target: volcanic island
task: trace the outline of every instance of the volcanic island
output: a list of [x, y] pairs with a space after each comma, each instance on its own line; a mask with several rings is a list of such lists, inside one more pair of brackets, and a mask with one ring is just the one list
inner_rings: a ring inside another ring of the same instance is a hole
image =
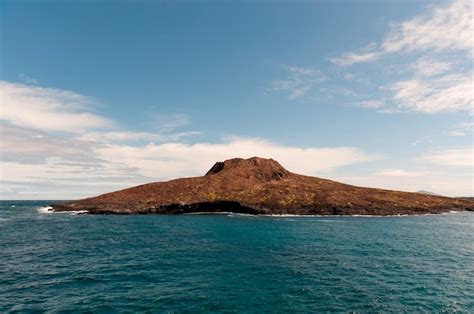
[[316, 177], [302, 175], [290, 172], [273, 159], [253, 157], [248, 159], [236, 158], [216, 163], [204, 176], [178, 179], [165, 182], [155, 182], [80, 200], [51, 205], [53, 212], [81, 211], [90, 214], [175, 214], [198, 213], [222, 213], [227, 212], [257, 215], [398, 215], [433, 214], [454, 211], [474, 211], [474, 201], [470, 200], [423, 194], [354, 186]]

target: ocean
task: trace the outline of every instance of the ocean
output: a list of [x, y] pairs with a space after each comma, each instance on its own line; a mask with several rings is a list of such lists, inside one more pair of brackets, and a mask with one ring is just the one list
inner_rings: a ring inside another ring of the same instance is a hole
[[264, 217], [233, 215], [134, 216], [51, 214], [37, 212], [38, 208], [48, 205], [52, 201], [1, 201], [0, 206], [0, 312], [22, 311], [119, 312], [129, 311], [170, 312], [367, 312], [393, 311], [424, 312], [456, 311], [474, 312], [474, 213], [454, 213], [439, 215], [396, 217]]

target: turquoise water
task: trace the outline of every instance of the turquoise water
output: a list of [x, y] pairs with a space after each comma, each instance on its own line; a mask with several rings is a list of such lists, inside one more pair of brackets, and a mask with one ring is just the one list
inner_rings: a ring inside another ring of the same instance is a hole
[[35, 209], [50, 202], [16, 202], [0, 202], [0, 312], [41, 310], [62, 311], [188, 311], [193, 312], [224, 311], [229, 312], [252, 311], [411, 311], [474, 311], [474, 213], [408, 217], [331, 217], [291, 218], [228, 216], [97, 216], [62, 214], [39, 214]]

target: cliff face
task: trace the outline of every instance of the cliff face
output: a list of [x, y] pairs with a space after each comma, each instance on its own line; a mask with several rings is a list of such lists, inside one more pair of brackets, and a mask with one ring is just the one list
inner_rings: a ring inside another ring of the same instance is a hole
[[198, 212], [231, 212], [255, 214], [338, 215], [385, 215], [439, 213], [454, 210], [474, 210], [473, 201], [431, 195], [358, 187], [319, 178], [290, 173], [275, 160], [254, 157], [249, 159], [236, 158], [216, 163], [203, 177], [186, 178], [147, 184], [82, 200], [52, 205], [54, 211], [69, 211], [86, 210], [93, 214], [174, 214]]

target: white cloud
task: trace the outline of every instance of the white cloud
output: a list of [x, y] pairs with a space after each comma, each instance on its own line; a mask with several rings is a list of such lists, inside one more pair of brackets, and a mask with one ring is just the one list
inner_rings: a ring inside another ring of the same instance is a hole
[[453, 166], [474, 167], [474, 147], [459, 147], [461, 148], [449, 149], [444, 149], [428, 153], [418, 158], [421, 161], [426, 161], [438, 165], [449, 166]]
[[448, 135], [451, 136], [456, 137], [465, 136], [466, 134], [465, 132], [457, 130], [450, 130], [452, 131], [448, 131]]
[[331, 179], [355, 185], [362, 186], [412, 192], [423, 190], [437, 193], [441, 195], [450, 196], [470, 196], [474, 195], [474, 184], [471, 172], [438, 171], [433, 172], [428, 172], [422, 176], [385, 176], [377, 175], [339, 176], [330, 176]]
[[72, 163], [62, 163], [50, 158], [47, 163], [39, 164], [27, 164], [15, 162], [0, 162], [0, 198], [5, 199], [68, 199], [83, 198], [140, 184], [151, 181], [152, 179], [139, 175], [134, 168], [128, 168], [122, 165], [113, 164], [106, 162], [94, 164]]
[[383, 101], [377, 100], [365, 100], [367, 101], [362, 101], [358, 103], [359, 106], [364, 108], [375, 109], [381, 108], [385, 105]]
[[430, 172], [424, 171], [409, 171], [401, 169], [382, 169], [373, 174], [377, 176], [394, 177], [421, 177], [430, 174]]
[[348, 72], [342, 74], [342, 78], [347, 81], [352, 82], [368, 84], [370, 83], [368, 79], [363, 76], [362, 74], [358, 73], [352, 73]]
[[77, 139], [54, 136], [41, 131], [13, 126], [0, 124], [0, 159], [3, 161], [15, 161], [19, 163], [30, 163], [37, 164], [46, 163], [48, 159], [52, 158], [72, 162], [95, 162], [98, 160], [93, 157], [93, 150], [102, 144]]
[[374, 51], [372, 52], [366, 52], [362, 53], [348, 52], [343, 54], [339, 57], [331, 58], [330, 61], [335, 64], [339, 66], [350, 66], [356, 63], [366, 62], [371, 61], [377, 60], [381, 55], [381, 53], [379, 52]]
[[309, 92], [319, 83], [327, 79], [322, 73], [315, 69], [307, 67], [285, 66], [288, 76], [285, 80], [277, 80], [272, 83], [270, 90], [284, 92], [288, 93], [288, 98], [291, 100], [301, 97], [305, 95]]
[[398, 23], [392, 23], [391, 28], [383, 41], [379, 46], [372, 45], [370, 51], [356, 52], [347, 52], [338, 57], [333, 58], [329, 60], [338, 66], [350, 66], [356, 63], [372, 61], [376, 60], [385, 54], [389, 54], [401, 52], [410, 52], [417, 51], [421, 52], [462, 51], [469, 53], [471, 57], [474, 55], [474, 45], [473, 36], [474, 30], [472, 2], [469, 0], [456, 0], [449, 4], [429, 8], [426, 12], [409, 20]]
[[[472, 114], [474, 110], [474, 84], [472, 68], [472, 59], [474, 55], [474, 36], [473, 9], [472, 2], [468, 0], [456, 0], [450, 3], [430, 7], [423, 13], [408, 20], [392, 24], [383, 41], [379, 44], [373, 43], [357, 52], [348, 52], [330, 60], [340, 66], [349, 66], [356, 63], [373, 61], [387, 54], [402, 54], [406, 56], [418, 58], [416, 62], [408, 61], [401, 61], [397, 66], [398, 71], [396, 80], [390, 82], [391, 69], [386, 67], [387, 73], [385, 78], [389, 83], [385, 83], [381, 90], [388, 91], [392, 95], [385, 95], [386, 101], [382, 109], [377, 102], [368, 101], [358, 103], [362, 107], [376, 109], [380, 112], [389, 113], [412, 111], [427, 113], [466, 111]], [[400, 79], [399, 73], [412, 72], [411, 76]], [[453, 136], [461, 132], [452, 132]]]
[[185, 114], [171, 114], [167, 115], [161, 114], [153, 114], [152, 117], [153, 121], [160, 130], [165, 131], [169, 131], [179, 127], [181, 127], [189, 124], [190, 120], [190, 116]]
[[112, 121], [101, 116], [90, 112], [90, 107], [94, 102], [89, 98], [73, 92], [49, 88], [44, 88], [28, 85], [0, 81], [0, 97], [2, 105], [0, 113], [0, 119], [16, 126], [49, 131], [61, 131], [73, 133], [79, 133], [91, 129], [95, 129], [109, 127], [113, 125]]
[[455, 129], [450, 131], [448, 131], [448, 135], [451, 136], [464, 136], [468, 134], [466, 133], [472, 133], [472, 130], [474, 126], [474, 122], [462, 122], [464, 123], [460, 123], [456, 124]]
[[21, 73], [20, 72], [19, 77], [20, 79], [24, 81], [24, 82], [28, 84], [32, 84], [36, 85], [39, 84], [39, 81], [25, 74]]
[[382, 169], [371, 174], [367, 175], [361, 174], [357, 176], [344, 175], [336, 176], [328, 176], [332, 179], [356, 185], [363, 186], [405, 191], [414, 192], [421, 190], [429, 191], [448, 196], [474, 196], [474, 179], [473, 175], [474, 167], [474, 147], [465, 146], [451, 149], [440, 149], [436, 151], [428, 152], [415, 159], [418, 169], [414, 170], [399, 169]]
[[415, 78], [403, 81], [395, 82], [390, 88], [394, 93], [393, 99], [399, 109], [412, 110], [427, 113], [435, 113], [445, 111], [458, 111], [463, 110], [472, 112], [474, 109], [474, 91], [472, 78], [471, 74], [453, 74], [427, 80], [424, 80]]
[[451, 63], [447, 62], [439, 61], [433, 58], [423, 57], [419, 59], [412, 66], [417, 74], [421, 76], [431, 76], [441, 74], [446, 72], [452, 68]]
[[[183, 114], [172, 114], [166, 115], [150, 114], [153, 125], [160, 132], [114, 131], [116, 130], [104, 131], [105, 128], [110, 129], [117, 124], [111, 120], [91, 112], [92, 107], [96, 102], [86, 96], [73, 92], [50, 88], [44, 88], [36, 86], [0, 81], [0, 97], [2, 104], [0, 112], [0, 121], [18, 127], [17, 134], [21, 128], [38, 133], [38, 129], [44, 132], [53, 131], [64, 132], [75, 134], [76, 139], [88, 141], [105, 142], [150, 141], [156, 142], [173, 141], [186, 137], [201, 134], [196, 131], [190, 131], [174, 133], [168, 132], [174, 129], [189, 124], [190, 116]], [[4, 126], [2, 131], [6, 132], [8, 127]]]
[[380, 157], [369, 155], [355, 148], [349, 147], [323, 148], [304, 148], [288, 146], [283, 146], [261, 139], [248, 139], [234, 138], [222, 143], [216, 144], [207, 143], [185, 144], [181, 143], [149, 144], [141, 147], [118, 145], [110, 145], [97, 149], [98, 155], [102, 159], [115, 161], [125, 165], [133, 165], [141, 169], [143, 175], [165, 178], [169, 178], [193, 175], [202, 175], [212, 166], [214, 162], [236, 157], [248, 158], [255, 156], [273, 158], [277, 160], [290, 170], [305, 174], [316, 174], [328, 171], [334, 168], [356, 163], [370, 161]]
[[315, 69], [308, 67], [289, 66], [286, 67], [289, 72], [300, 75], [305, 75], [309, 76], [314, 75], [318, 73]]
[[383, 52], [392, 53], [402, 51], [412, 51], [417, 50], [421, 51], [432, 50], [436, 51], [445, 50], [449, 51], [458, 50], [464, 50], [474, 54], [473, 37], [474, 30], [472, 1], [468, 0], [456, 0], [449, 4], [431, 8], [427, 13], [417, 16], [410, 20], [393, 24], [389, 33], [386, 37], [382, 45]]
[[80, 140], [68, 137], [61, 137], [35, 130], [6, 125], [0, 125], [0, 184], [3, 190], [2, 198], [51, 198], [59, 199], [77, 196], [93, 195], [99, 192], [121, 188], [131, 185], [145, 182], [147, 178], [139, 173], [137, 168], [117, 163], [112, 160], [103, 160], [98, 157], [96, 150], [105, 144], [95, 142]]
[[198, 131], [191, 131], [175, 133], [149, 132], [118, 131], [110, 131], [108, 132], [89, 132], [81, 135], [76, 138], [82, 140], [90, 141], [107, 143], [126, 142], [153, 142], [176, 141], [188, 137], [199, 135], [202, 133]]

